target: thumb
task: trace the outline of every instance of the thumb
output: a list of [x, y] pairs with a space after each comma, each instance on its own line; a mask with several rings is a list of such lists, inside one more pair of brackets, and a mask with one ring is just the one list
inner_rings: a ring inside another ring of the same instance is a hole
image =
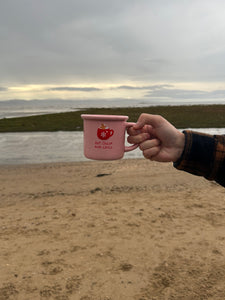
[[161, 117], [157, 115], [153, 115], [144, 113], [142, 114], [141, 114], [137, 122], [134, 126], [134, 129], [137, 130], [141, 129], [146, 125], [151, 125], [153, 127], [157, 127], [161, 121]]

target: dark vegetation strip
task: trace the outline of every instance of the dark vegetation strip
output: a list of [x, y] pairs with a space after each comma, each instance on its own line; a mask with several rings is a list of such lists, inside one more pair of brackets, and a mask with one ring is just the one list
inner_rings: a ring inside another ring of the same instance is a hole
[[79, 131], [83, 130], [83, 124], [80, 116], [82, 113], [91, 114], [100, 114], [123, 115], [129, 116], [129, 120], [127, 120], [135, 123], [141, 113], [159, 114], [169, 120], [172, 124], [178, 128], [211, 128], [213, 127], [218, 128], [225, 127], [225, 105], [192, 105], [190, 106], [168, 106], [146, 107], [115, 108], [91, 108], [83, 110], [71, 112], [52, 114], [41, 115], [26, 117], [3, 119], [0, 120], [0, 132], [17, 132], [40, 131]]

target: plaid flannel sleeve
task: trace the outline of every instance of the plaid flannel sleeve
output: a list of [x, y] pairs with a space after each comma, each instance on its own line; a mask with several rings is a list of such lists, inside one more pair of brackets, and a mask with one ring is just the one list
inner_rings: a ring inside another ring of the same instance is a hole
[[188, 172], [195, 175], [202, 176], [209, 180], [214, 180], [221, 185], [225, 187], [225, 136], [221, 135], [210, 135], [196, 132], [192, 131], [184, 131], [185, 137], [185, 146], [182, 155], [178, 161], [174, 163], [174, 167], [180, 170]]

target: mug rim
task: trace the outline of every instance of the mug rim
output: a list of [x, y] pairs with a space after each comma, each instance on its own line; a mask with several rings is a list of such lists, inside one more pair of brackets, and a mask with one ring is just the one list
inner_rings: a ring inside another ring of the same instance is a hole
[[108, 120], [115, 121], [119, 120], [126, 121], [128, 118], [128, 116], [122, 115], [105, 115], [89, 114], [82, 114], [81, 117], [82, 119], [89, 120]]

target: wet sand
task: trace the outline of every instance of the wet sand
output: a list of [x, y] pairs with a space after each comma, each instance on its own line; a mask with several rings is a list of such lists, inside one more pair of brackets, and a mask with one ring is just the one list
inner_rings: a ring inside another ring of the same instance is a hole
[[141, 159], [133, 160], [129, 159], [111, 162], [95, 162], [65, 163], [0, 167], [0, 267], [0, 300], [10, 299], [33, 300], [37, 299], [76, 300], [109, 300], [214, 299], [225, 299], [225, 190], [215, 183], [177, 170], [170, 164], [162, 164]]

